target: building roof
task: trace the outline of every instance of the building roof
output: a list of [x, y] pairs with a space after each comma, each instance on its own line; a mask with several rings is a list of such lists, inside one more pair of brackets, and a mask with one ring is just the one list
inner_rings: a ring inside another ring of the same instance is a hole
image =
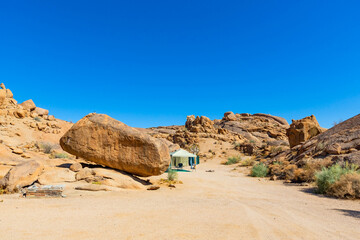
[[181, 149], [180, 149], [176, 151], [169, 154], [173, 157], [195, 157], [197, 156], [193, 154], [188, 152], [188, 151]]

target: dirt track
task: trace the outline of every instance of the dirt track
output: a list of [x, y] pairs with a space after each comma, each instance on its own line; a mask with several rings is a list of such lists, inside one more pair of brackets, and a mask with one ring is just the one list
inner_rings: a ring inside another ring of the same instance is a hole
[[[231, 171], [232, 167], [215, 164], [202, 164], [195, 173], [180, 173], [180, 178], [185, 183], [172, 190], [165, 188], [155, 191], [88, 192], [71, 190], [68, 185], [67, 198], [57, 199], [23, 199], [16, 196], [0, 196], [5, 201], [0, 203], [0, 227], [1, 239], [238, 239], [355, 239], [359, 239], [360, 233], [360, 202], [331, 199], [312, 194], [307, 192], [308, 188], [293, 186], [286, 186], [279, 182], [273, 182], [246, 177], [240, 173]], [[214, 173], [205, 172], [206, 169], [215, 169]]]

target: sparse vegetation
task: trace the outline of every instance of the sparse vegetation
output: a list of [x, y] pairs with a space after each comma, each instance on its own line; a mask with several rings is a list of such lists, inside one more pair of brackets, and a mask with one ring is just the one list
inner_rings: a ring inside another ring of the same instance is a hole
[[54, 158], [66, 159], [70, 157], [69, 156], [67, 153], [55, 153], [54, 156]]
[[335, 121], [333, 122], [333, 126], [335, 126], [343, 122], [343, 120], [338, 120], [340, 121]]
[[346, 198], [351, 199], [360, 198], [360, 174], [355, 172], [353, 173], [347, 173], [340, 177], [340, 179], [330, 186], [327, 192], [328, 195], [333, 196], [339, 198]]
[[268, 167], [263, 163], [259, 163], [255, 165], [254, 165], [251, 171], [251, 174], [249, 174], [253, 177], [266, 177], [268, 172]]
[[238, 163], [241, 161], [241, 157], [239, 156], [232, 156], [234, 157], [229, 157], [228, 160], [223, 164], [227, 165], [230, 165]]
[[276, 155], [282, 152], [283, 150], [283, 148], [281, 146], [279, 147], [272, 146], [270, 149], [270, 151], [272, 155]]
[[50, 143], [46, 142], [41, 142], [43, 143], [36, 143], [37, 148], [38, 148], [43, 152], [47, 154], [50, 154], [54, 147], [54, 145]]
[[167, 179], [170, 181], [176, 181], [178, 179], [178, 175], [177, 171], [174, 170], [170, 168], [169, 167], [168, 172]]
[[240, 165], [245, 167], [246, 166], [253, 166], [255, 162], [255, 157], [248, 157], [241, 161]]
[[41, 122], [41, 118], [39, 117], [34, 117], [34, 120], [37, 122]]
[[195, 154], [196, 155], [199, 153], [200, 149], [199, 145], [198, 144], [194, 144], [192, 145], [191, 145], [190, 149], [189, 149], [191, 153]]
[[[345, 166], [341, 166], [340, 164], [336, 164], [328, 168], [324, 168], [320, 171], [315, 174], [315, 176], [317, 188], [318, 193], [320, 193], [324, 194], [329, 193], [329, 190], [343, 175], [355, 173], [360, 174], [358, 170], [358, 166], [353, 164], [350, 165], [346, 163]], [[342, 181], [344, 182], [344, 178]]]

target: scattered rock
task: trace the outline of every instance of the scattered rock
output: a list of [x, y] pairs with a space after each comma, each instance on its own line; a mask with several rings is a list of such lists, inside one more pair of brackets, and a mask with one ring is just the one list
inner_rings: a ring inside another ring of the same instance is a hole
[[89, 114], [74, 125], [60, 140], [60, 144], [63, 149], [71, 154], [93, 162], [141, 176], [161, 175], [168, 167], [170, 161], [170, 157], [168, 148], [164, 142], [158, 139], [152, 137], [147, 134], [126, 125], [104, 114]]
[[87, 180], [90, 181], [94, 179], [94, 176], [95, 174], [92, 169], [90, 169], [86, 167], [81, 169], [80, 168], [79, 172], [77, 172], [75, 177], [77, 181], [83, 180]]
[[81, 163], [75, 162], [77, 163], [72, 164], [69, 169], [74, 172], [79, 172], [82, 168], [82, 167]]
[[236, 121], [237, 119], [236, 115], [232, 112], [231, 111], [224, 113], [224, 115], [223, 120], [226, 121]]
[[34, 160], [32, 160], [17, 165], [9, 170], [9, 171], [5, 176], [4, 178], [0, 180], [0, 187], [5, 188], [9, 191], [12, 192], [16, 189], [31, 185], [32, 184], [36, 181], [43, 170], [43, 165], [38, 162]]
[[151, 185], [146, 189], [149, 190], [156, 190], [160, 189], [160, 186], [156, 185]]
[[69, 182], [75, 182], [75, 173], [69, 170], [70, 169], [60, 168], [54, 168], [56, 169], [51, 169], [47, 170], [45, 169], [44, 173], [39, 176], [38, 181], [41, 185], [49, 185], [58, 183]]
[[15, 117], [20, 119], [25, 118], [27, 114], [26, 115], [26, 111], [21, 109], [18, 109], [14, 111], [13, 114]]
[[44, 116], [48, 115], [49, 112], [50, 111], [42, 108], [36, 107], [33, 112], [39, 116]]
[[30, 100], [25, 101], [19, 105], [23, 107], [23, 109], [31, 111], [35, 110], [36, 106], [33, 101], [34, 100], [28, 99]]
[[14, 148], [12, 152], [15, 154], [16, 154], [20, 155], [24, 153], [22, 149], [16, 148]]
[[24, 153], [20, 156], [23, 158], [28, 159], [32, 157], [28, 154], [28, 153]]
[[109, 191], [110, 189], [108, 187], [96, 184], [84, 184], [84, 185], [76, 187], [75, 186], [75, 190], [94, 191]]

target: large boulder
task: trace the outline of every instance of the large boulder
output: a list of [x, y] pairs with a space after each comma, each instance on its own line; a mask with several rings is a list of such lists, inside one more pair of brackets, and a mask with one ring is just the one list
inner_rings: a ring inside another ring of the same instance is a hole
[[6, 189], [11, 192], [12, 192], [16, 189], [31, 185], [32, 184], [37, 180], [39, 176], [42, 172], [44, 168], [42, 164], [34, 160], [32, 160], [17, 165], [9, 170], [9, 172], [5, 175], [3, 179], [0, 180], [0, 188]]
[[35, 110], [36, 106], [34, 102], [32, 102], [34, 101], [30, 99], [26, 101], [25, 101], [19, 105], [23, 107], [23, 109], [31, 111]]
[[287, 120], [281, 117], [271, 115], [269, 114], [257, 113], [252, 116], [257, 116], [264, 117], [272, 119], [281, 124], [287, 126], [289, 125], [287, 121], [285, 121]]
[[75, 182], [75, 173], [69, 170], [70, 169], [60, 168], [56, 168], [47, 170], [45, 170], [43, 174], [39, 176], [38, 181], [41, 185], [47, 185], [60, 183], [69, 182]]
[[131, 176], [124, 174], [126, 173], [121, 173], [117, 171], [112, 169], [98, 168], [94, 168], [93, 171], [95, 174], [95, 176], [103, 180], [98, 181], [103, 185], [104, 185], [121, 188], [126, 189], [145, 189], [144, 185], [137, 181]]
[[237, 119], [236, 115], [232, 112], [231, 111], [224, 113], [224, 115], [223, 120], [226, 121], [236, 121]]
[[89, 114], [74, 125], [60, 140], [61, 147], [66, 151], [74, 155], [96, 163], [120, 170], [140, 176], [149, 176], [162, 174], [168, 167], [170, 160], [169, 150], [164, 142], [112, 118], [103, 114]]
[[195, 116], [193, 115], [189, 115], [191, 116], [187, 116], [187, 122], [186, 120], [185, 126], [190, 132], [199, 133], [215, 133], [218, 131], [214, 128], [213, 123], [208, 117], [204, 116], [199, 117], [198, 115], [195, 119]]
[[291, 123], [290, 128], [287, 129], [286, 133], [288, 137], [290, 146], [291, 148], [298, 145], [303, 143], [308, 140], [318, 135], [326, 130], [327, 129], [321, 128], [314, 115], [312, 115], [299, 120], [292, 120], [292, 125]]
[[44, 116], [49, 114], [49, 110], [47, 110], [42, 108], [36, 107], [33, 112], [33, 113], [38, 115], [39, 116]]

